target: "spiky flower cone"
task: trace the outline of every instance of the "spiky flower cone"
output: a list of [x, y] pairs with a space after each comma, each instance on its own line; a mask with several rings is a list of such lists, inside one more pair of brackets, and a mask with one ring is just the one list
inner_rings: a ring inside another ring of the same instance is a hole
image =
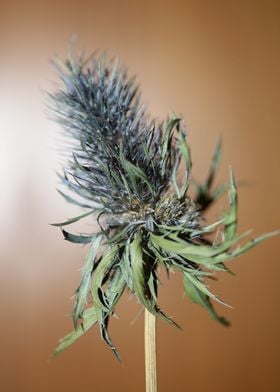
[[[65, 136], [70, 142], [70, 153], [61, 181], [75, 196], [60, 192], [67, 201], [88, 209], [81, 216], [54, 225], [63, 227], [93, 214], [101, 229], [93, 235], [75, 235], [63, 229], [64, 238], [72, 243], [89, 244], [89, 250], [76, 296], [73, 312], [74, 331], [63, 338], [56, 350], [55, 355], [68, 347], [94, 325], [98, 323], [102, 337], [118, 357], [118, 353], [108, 334], [108, 321], [126, 287], [133, 293], [148, 311], [172, 324], [178, 325], [160, 309], [157, 303], [157, 292], [158, 284], [157, 269], [161, 265], [168, 271], [172, 268], [182, 273], [186, 293], [192, 301], [204, 307], [212, 318], [227, 326], [227, 321], [216, 313], [211, 301], [223, 302], [208, 290], [204, 282], [205, 278], [211, 277], [216, 271], [229, 271], [225, 263], [242, 254], [267, 238], [278, 233], [270, 233], [244, 243], [239, 243], [248, 233], [237, 235], [237, 193], [233, 173], [229, 170], [229, 183], [212, 189], [213, 182], [221, 153], [221, 143], [217, 143], [208, 175], [204, 184], [198, 184], [191, 180], [191, 155], [186, 135], [180, 118], [172, 116], [162, 126], [147, 117], [144, 107], [140, 105], [140, 97], [133, 79], [129, 79], [125, 70], [119, 66], [118, 61], [108, 62], [105, 56], [94, 57], [88, 62], [73, 58], [71, 54], [65, 63], [56, 61], [63, 87], [50, 96], [52, 109], [56, 115], [56, 120], [64, 126]], [[229, 210], [216, 222], [207, 225], [204, 215], [206, 210], [227, 189], [229, 194]], [[179, 183], [178, 178], [179, 167], [185, 178]], [[193, 184], [195, 197], [190, 198], [190, 188]], [[218, 229], [219, 241], [213, 239]], [[102, 255], [99, 250], [102, 245]]]

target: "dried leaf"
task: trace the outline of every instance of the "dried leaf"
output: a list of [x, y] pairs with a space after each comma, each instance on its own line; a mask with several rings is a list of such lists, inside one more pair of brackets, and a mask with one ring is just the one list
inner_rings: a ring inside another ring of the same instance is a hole
[[95, 211], [96, 210], [92, 210], [76, 217], [70, 219], [64, 222], [60, 223], [56, 223], [50, 224], [53, 226], [64, 226], [69, 225], [78, 221], [84, 218], [85, 217], [90, 215], [94, 213]]
[[233, 250], [233, 251], [221, 254], [214, 257], [214, 262], [221, 263], [231, 260], [243, 254], [257, 245], [261, 243], [269, 238], [274, 237], [280, 235], [280, 230], [272, 232], [260, 236], [254, 239], [250, 240], [243, 245]]
[[96, 268], [93, 275], [91, 292], [93, 301], [95, 306], [100, 309], [108, 310], [110, 307], [106, 296], [102, 289], [103, 281], [106, 275], [110, 270], [115, 261], [115, 259], [119, 249], [119, 246], [115, 244], [116, 245], [108, 246], [104, 253], [104, 254]]
[[201, 262], [203, 262], [203, 259], [208, 258], [208, 259], [213, 257], [228, 250], [232, 246], [238, 242], [242, 237], [249, 233], [245, 233], [240, 236], [223, 242], [220, 244], [215, 246], [201, 245], [195, 245], [183, 240], [179, 238], [175, 235], [171, 234], [169, 236], [172, 240], [151, 233], [151, 239], [155, 244], [159, 246], [163, 249], [168, 252], [177, 253], [187, 257], [197, 257], [198, 261], [201, 257]]
[[237, 197], [237, 193], [233, 172], [231, 168], [230, 170], [229, 195], [230, 211], [224, 215], [225, 225], [224, 235], [226, 240], [235, 238], [237, 227], [237, 214], [238, 210]]
[[78, 326], [76, 330], [74, 330], [68, 334], [59, 341], [59, 344], [55, 350], [52, 356], [56, 356], [70, 346], [94, 325], [97, 321], [96, 312], [94, 307], [85, 310], [83, 314], [83, 323], [79, 325]]
[[121, 360], [120, 356], [109, 335], [108, 330], [108, 325], [109, 319], [114, 310], [115, 307], [125, 288], [126, 284], [125, 280], [119, 268], [114, 272], [114, 275], [109, 284], [106, 292], [106, 296], [108, 300], [109, 308], [108, 310], [100, 309], [100, 307], [97, 311], [98, 321], [99, 324], [101, 337], [113, 352], [119, 361]]
[[133, 287], [136, 295], [140, 301], [152, 314], [157, 315], [166, 321], [179, 328], [181, 327], [169, 317], [160, 309], [154, 301], [155, 290], [152, 294], [149, 287], [149, 280], [152, 272], [155, 267], [150, 265], [145, 264], [143, 256], [143, 248], [141, 243], [142, 237], [140, 231], [138, 231], [135, 236], [130, 246], [130, 251], [131, 263], [133, 282]]
[[223, 317], [219, 316], [216, 312], [209, 298], [209, 295], [206, 294], [195, 284], [193, 279], [190, 279], [190, 275], [184, 272], [183, 276], [184, 286], [186, 294], [193, 302], [198, 304], [205, 308], [213, 319], [217, 321], [226, 326], [228, 326], [229, 322]]
[[62, 230], [63, 235], [65, 240], [66, 240], [73, 243], [86, 244], [91, 242], [93, 238], [93, 235], [78, 235], [72, 234], [64, 230]]
[[83, 269], [81, 281], [79, 286], [76, 292], [76, 300], [73, 311], [72, 316], [75, 329], [77, 329], [78, 325], [78, 320], [83, 317], [83, 311], [90, 291], [91, 283], [91, 277], [100, 243], [103, 237], [99, 235], [92, 238], [92, 244], [87, 256], [85, 264]]

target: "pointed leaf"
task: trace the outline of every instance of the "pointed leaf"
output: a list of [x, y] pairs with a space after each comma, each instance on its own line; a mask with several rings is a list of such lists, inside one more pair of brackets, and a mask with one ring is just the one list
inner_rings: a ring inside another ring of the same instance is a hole
[[127, 285], [131, 291], [134, 291], [133, 286], [133, 281], [131, 265], [130, 260], [129, 245], [128, 243], [125, 247], [120, 265], [121, 270]]
[[94, 213], [95, 211], [96, 210], [92, 210], [76, 217], [70, 219], [64, 222], [60, 223], [56, 223], [50, 224], [53, 226], [64, 226], [69, 225], [78, 221], [84, 218], [85, 217], [90, 215]]
[[102, 338], [112, 351], [119, 361], [121, 360], [120, 356], [109, 335], [108, 330], [108, 325], [109, 319], [114, 310], [114, 306], [115, 307], [125, 288], [126, 284], [125, 280], [120, 269], [121, 268], [117, 268], [112, 279], [111, 280], [108, 285], [108, 288], [106, 292], [106, 296], [108, 300], [109, 305], [109, 309], [107, 310], [102, 309], [98, 309], [97, 313], [98, 317], [98, 321], [100, 329], [100, 333]]
[[176, 117], [170, 118], [166, 126], [166, 129], [163, 135], [162, 141], [161, 156], [163, 164], [162, 165], [162, 175], [165, 171], [166, 163], [167, 162], [168, 152], [170, 149], [173, 134], [173, 130], [175, 126], [176, 126], [180, 123], [181, 119]]
[[142, 247], [141, 240], [142, 242], [142, 237], [140, 231], [138, 231], [135, 236], [130, 246], [130, 253], [132, 273], [133, 283], [133, 287], [136, 295], [142, 304], [149, 310], [153, 313], [156, 313], [152, 305], [150, 300], [147, 296], [146, 291], [146, 281], [145, 276], [143, 256]]
[[213, 319], [217, 321], [226, 326], [228, 326], [229, 322], [223, 317], [219, 316], [216, 312], [209, 298], [209, 296], [199, 289], [193, 282], [193, 280], [189, 279], [189, 274], [184, 273], [183, 275], [184, 279], [184, 286], [186, 294], [193, 302], [198, 304], [205, 308]]
[[183, 224], [174, 226], [166, 225], [161, 225], [157, 224], [157, 226], [163, 234], [164, 235], [166, 236], [166, 234], [168, 235], [173, 232], [182, 233], [190, 233], [190, 236], [193, 237], [203, 234], [214, 232], [220, 224], [221, 225], [224, 221], [224, 219], [221, 219], [221, 220], [200, 228], [199, 229], [195, 229], [191, 228], [186, 225]]
[[88, 254], [86, 258], [86, 261], [83, 269], [81, 281], [76, 294], [76, 300], [72, 316], [75, 329], [77, 328], [78, 324], [78, 319], [82, 317], [84, 308], [90, 291], [91, 281], [91, 276], [94, 266], [98, 250], [102, 237], [103, 236], [95, 236], [92, 240], [92, 244]]
[[238, 209], [237, 200], [237, 193], [236, 186], [232, 169], [230, 167], [230, 174], [229, 191], [229, 195], [230, 211], [229, 212], [225, 214], [225, 232], [224, 230], [225, 235], [225, 239], [230, 239], [234, 238], [236, 234], [237, 224], [237, 207]]
[[127, 160], [123, 158], [122, 160], [122, 164], [128, 175], [132, 183], [135, 190], [138, 191], [137, 183], [136, 180], [137, 178], [143, 181], [148, 187], [151, 194], [154, 195], [155, 190], [154, 189], [147, 177], [141, 168], [136, 166]]
[[133, 282], [133, 287], [136, 295], [140, 301], [152, 314], [157, 315], [166, 321], [179, 328], [181, 327], [157, 307], [157, 304], [153, 300], [153, 295], [150, 291], [148, 281], [149, 283], [150, 276], [154, 267], [152, 266], [147, 266], [144, 261], [143, 254], [142, 243], [142, 237], [140, 231], [138, 231], [135, 236], [130, 246], [130, 251], [131, 263]]
[[93, 235], [78, 235], [72, 234], [64, 230], [62, 230], [63, 235], [65, 240], [66, 240], [73, 243], [86, 244], [91, 242], [93, 238]]
[[[180, 254], [187, 257], [196, 256], [203, 258], [208, 258], [213, 257], [229, 249], [233, 245], [240, 240], [241, 236], [233, 239], [226, 241], [216, 246], [201, 245], [197, 245], [191, 244], [171, 234], [172, 240], [153, 234], [151, 234], [151, 240], [156, 244], [166, 251]], [[244, 236], [249, 233], [244, 233], [242, 236]]]
[[182, 188], [181, 193], [181, 198], [185, 197], [188, 188], [190, 183], [190, 176], [192, 167], [192, 163], [190, 149], [188, 143], [186, 139], [186, 135], [185, 134], [178, 125], [177, 127], [178, 133], [178, 139], [177, 144], [180, 151], [185, 161], [186, 168], [185, 171], [185, 182]]
[[113, 245], [108, 247], [105, 251], [103, 256], [96, 268], [93, 275], [92, 284], [91, 294], [92, 294], [93, 301], [96, 307], [104, 310], [108, 309], [109, 304], [108, 304], [106, 296], [102, 289], [103, 281], [106, 275], [109, 271], [115, 261], [116, 256], [119, 250], [119, 245]]
[[212, 159], [208, 176], [205, 182], [204, 187], [205, 191], [208, 192], [209, 192], [216, 174], [217, 169], [221, 158], [222, 151], [222, 147], [221, 138], [219, 137], [217, 141]]
[[57, 191], [68, 203], [76, 205], [80, 207], [87, 208], [91, 208], [91, 210], [93, 206], [86, 204], [82, 202], [80, 202], [68, 195], [67, 195], [60, 190], [58, 188]]
[[190, 282], [202, 293], [214, 300], [225, 306], [230, 307], [232, 307], [221, 300], [215, 295], [211, 293], [203, 283], [198, 278], [194, 276], [190, 273], [184, 272], [184, 277]]
[[71, 332], [64, 337], [60, 340], [58, 345], [53, 354], [53, 356], [56, 356], [70, 346], [94, 325], [97, 321], [95, 309], [96, 308], [92, 307], [84, 311], [83, 316], [83, 323], [79, 325], [78, 325], [77, 329]]
[[110, 337], [108, 332], [108, 328], [109, 316], [107, 312], [102, 309], [99, 308], [97, 311], [98, 316], [98, 320], [100, 331], [100, 335], [102, 339], [107, 344], [114, 354], [118, 360], [119, 361], [121, 361], [121, 359], [118, 351], [114, 345]]
[[221, 263], [231, 260], [243, 254], [257, 245], [269, 238], [280, 235], [280, 230], [272, 232], [260, 236], [256, 238], [246, 242], [245, 244], [233, 250], [233, 251], [221, 254], [214, 257], [214, 262]]
[[180, 198], [182, 197], [181, 192], [177, 183], [177, 174], [179, 163], [179, 159], [178, 156], [174, 164], [174, 166], [172, 172], [172, 179], [173, 187], [178, 198]]

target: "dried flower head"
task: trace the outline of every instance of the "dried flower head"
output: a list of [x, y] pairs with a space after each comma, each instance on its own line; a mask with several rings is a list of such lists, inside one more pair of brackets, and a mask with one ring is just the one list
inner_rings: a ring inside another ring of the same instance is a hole
[[[63, 86], [50, 96], [50, 104], [58, 122], [63, 126], [65, 138], [69, 139], [69, 157], [61, 181], [71, 191], [71, 195], [59, 191], [67, 201], [87, 209], [81, 216], [54, 225], [63, 227], [90, 215], [95, 216], [100, 228], [94, 235], [78, 235], [62, 230], [65, 239], [71, 242], [90, 245], [83, 270], [80, 284], [76, 292], [76, 298], [72, 316], [75, 330], [61, 340], [54, 354], [59, 353], [74, 342], [96, 323], [98, 323], [102, 337], [118, 357], [118, 353], [108, 334], [108, 322], [124, 290], [128, 288], [149, 311], [172, 324], [178, 325], [160, 309], [157, 303], [158, 266], [162, 265], [168, 271], [172, 268], [182, 273], [186, 293], [192, 301], [204, 307], [214, 319], [227, 326], [227, 320], [216, 313], [211, 301], [223, 302], [206, 287], [204, 280], [218, 271], [230, 272], [225, 263], [242, 254], [267, 238], [278, 233], [270, 233], [244, 243], [239, 243], [248, 233], [237, 235], [237, 193], [233, 173], [229, 170], [229, 183], [213, 188], [213, 183], [221, 153], [221, 142], [217, 143], [206, 182], [199, 184], [191, 179], [192, 162], [187, 137], [180, 118], [172, 116], [161, 125], [147, 116], [145, 109], [140, 103], [140, 96], [133, 78], [128, 78], [126, 70], [119, 66], [118, 60], [108, 61], [104, 55], [95, 56], [88, 61], [73, 57], [71, 52], [66, 62], [55, 61]], [[206, 225], [205, 212], [226, 190], [229, 195], [229, 210], [216, 222]], [[179, 165], [184, 175], [184, 181], [178, 182]], [[194, 187], [194, 197], [190, 198], [190, 187]]]

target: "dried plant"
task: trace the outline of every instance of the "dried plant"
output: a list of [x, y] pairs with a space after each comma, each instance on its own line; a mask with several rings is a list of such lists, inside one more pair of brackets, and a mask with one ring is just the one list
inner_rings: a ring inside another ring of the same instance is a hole
[[[160, 309], [157, 303], [158, 267], [163, 266], [167, 271], [174, 269], [182, 273], [186, 293], [192, 301], [204, 307], [211, 317], [224, 325], [228, 325], [227, 320], [216, 313], [211, 300], [224, 303], [209, 290], [204, 279], [213, 277], [216, 271], [230, 272], [225, 263], [239, 256], [267, 238], [278, 234], [274, 232], [243, 242], [248, 233], [237, 234], [237, 194], [233, 171], [229, 169], [229, 183], [213, 188], [213, 182], [221, 155], [221, 144], [218, 140], [206, 180], [201, 185], [191, 178], [192, 164], [188, 139], [180, 118], [172, 116], [161, 125], [147, 116], [145, 108], [140, 104], [140, 96], [133, 77], [128, 79], [126, 70], [119, 65], [118, 60], [108, 61], [105, 55], [95, 56], [86, 62], [82, 57], [75, 59], [71, 53], [65, 63], [57, 59], [55, 63], [63, 84], [54, 94], [49, 94], [51, 107], [57, 121], [63, 126], [70, 153], [61, 180], [70, 193], [59, 191], [66, 201], [87, 209], [85, 213], [75, 218], [53, 225], [61, 227], [65, 240], [75, 243], [90, 245], [83, 270], [80, 284], [76, 291], [76, 298], [72, 316], [75, 329], [61, 340], [55, 352], [57, 354], [72, 344], [95, 324], [99, 325], [101, 336], [119, 359], [118, 353], [108, 334], [108, 321], [126, 287], [133, 293], [148, 311], [172, 324], [178, 325]], [[90, 215], [94, 216], [100, 228], [96, 233], [88, 235], [71, 234], [63, 228]], [[210, 224], [206, 223], [205, 212], [227, 190], [229, 195], [229, 208], [218, 221]], [[184, 174], [184, 178], [179, 182], [180, 174]], [[194, 197], [190, 197], [192, 186]]]

